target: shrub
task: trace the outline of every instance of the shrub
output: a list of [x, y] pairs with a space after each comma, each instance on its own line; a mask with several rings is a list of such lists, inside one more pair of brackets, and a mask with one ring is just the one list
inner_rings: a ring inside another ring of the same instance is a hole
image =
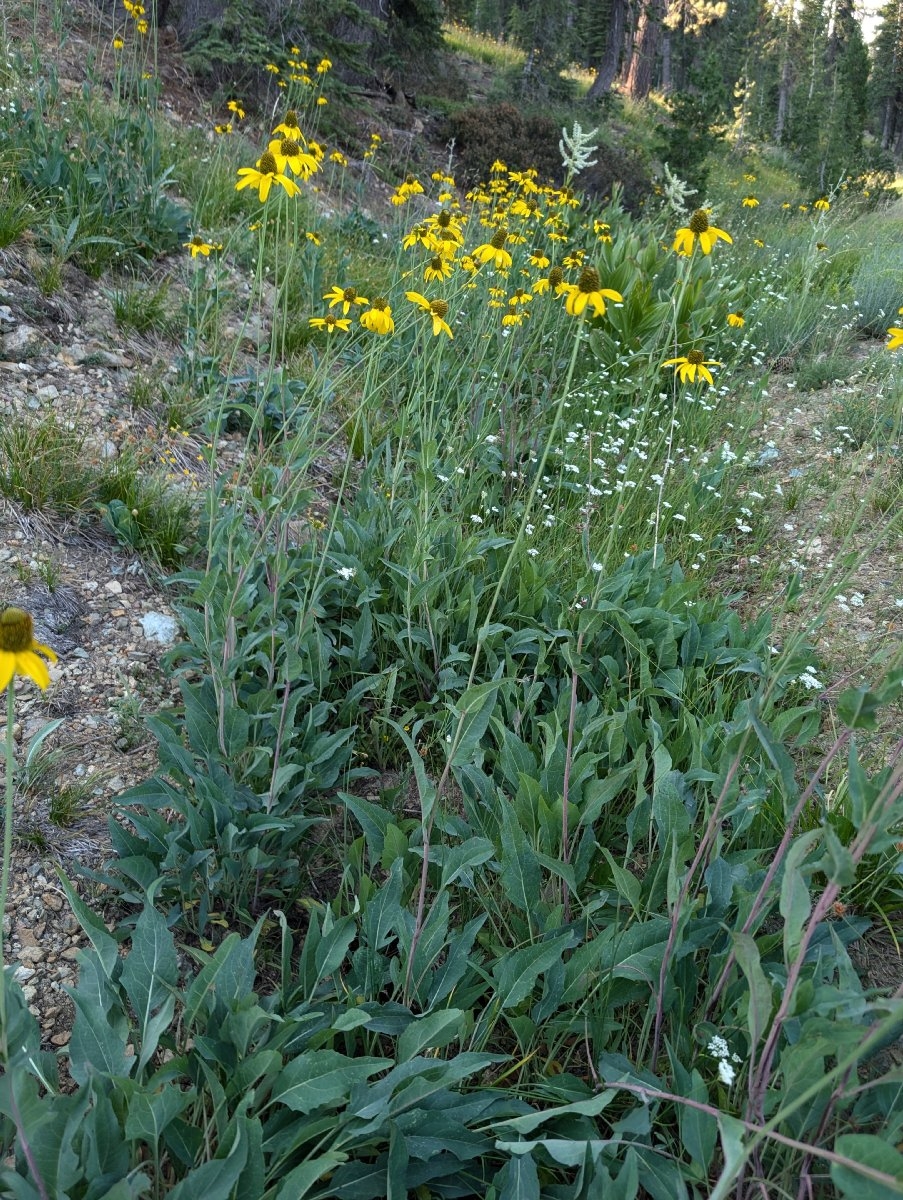
[[560, 181], [562, 177], [562, 166], [558, 149], [560, 130], [550, 118], [538, 114], [530, 115], [510, 103], [471, 105], [444, 121], [442, 136], [447, 140], [454, 140], [463, 180], [471, 184], [489, 175], [492, 163], [498, 159], [504, 161], [509, 168], [519, 170], [535, 167], [542, 178]]

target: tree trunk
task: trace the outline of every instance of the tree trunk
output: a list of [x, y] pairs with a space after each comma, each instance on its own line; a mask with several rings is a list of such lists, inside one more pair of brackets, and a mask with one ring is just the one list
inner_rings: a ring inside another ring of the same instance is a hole
[[792, 81], [792, 75], [790, 59], [790, 35], [793, 12], [793, 6], [788, 4], [788, 14], [781, 54], [781, 74], [779, 87], [775, 128], [775, 143], [781, 143], [787, 117]]
[[588, 92], [588, 99], [595, 99], [608, 94], [618, 73], [621, 57], [627, 9], [627, 0], [612, 0], [611, 9], [604, 53], [595, 78]]
[[647, 98], [652, 86], [653, 71], [661, 42], [663, 30], [662, 22], [665, 14], [665, 0], [646, 0], [640, 14], [626, 82], [626, 91], [634, 100]]

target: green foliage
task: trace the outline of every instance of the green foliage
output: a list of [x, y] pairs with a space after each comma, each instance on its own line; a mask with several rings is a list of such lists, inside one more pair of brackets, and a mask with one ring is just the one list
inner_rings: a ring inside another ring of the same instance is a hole
[[0, 430], [0, 493], [29, 511], [52, 510], [66, 514], [76, 513], [84, 509], [92, 496], [94, 477], [90, 467], [85, 460], [85, 435], [80, 429], [63, 422], [52, 412], [36, 419], [19, 414], [5, 422]]
[[509, 103], [503, 103], [476, 105], [461, 110], [444, 121], [443, 137], [454, 139], [463, 177], [468, 182], [489, 178], [492, 163], [497, 159], [506, 163], [510, 169], [520, 170], [535, 167], [543, 179], [561, 179], [562, 167], [557, 145], [561, 131], [550, 119], [539, 114], [525, 115], [521, 108]]
[[705, 193], [709, 172], [705, 162], [724, 135], [724, 129], [721, 123], [723, 110], [716, 91], [709, 90], [672, 93], [668, 98], [668, 120], [659, 124], [659, 154], [676, 176], [690, 185], [700, 194]]

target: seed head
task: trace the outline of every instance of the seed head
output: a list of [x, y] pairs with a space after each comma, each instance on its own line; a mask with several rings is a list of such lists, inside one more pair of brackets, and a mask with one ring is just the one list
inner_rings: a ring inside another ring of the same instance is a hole
[[449, 307], [446, 301], [441, 299], [438, 299], [431, 301], [430, 306], [431, 313], [439, 318], [444, 319], [448, 312]]
[[32, 646], [34, 629], [32, 617], [25, 611], [16, 607], [8, 607], [0, 615], [0, 650], [12, 653], [18, 653], [28, 649]]
[[695, 210], [689, 220], [689, 229], [696, 235], [704, 233], [709, 229], [710, 225], [708, 214], [702, 209]]
[[274, 155], [266, 150], [261, 156], [258, 169], [262, 174], [269, 175], [278, 175], [278, 166]]
[[592, 267], [584, 267], [580, 275], [578, 282], [578, 288], [580, 292], [590, 294], [599, 290], [601, 283], [599, 275], [596, 269]]
[[688, 363], [698, 366], [704, 362], [704, 353], [696, 349], [688, 351], [687, 358]]
[[490, 245], [495, 249], [500, 249], [504, 246], [508, 233], [507, 228], [503, 227], [496, 231], [490, 239]]

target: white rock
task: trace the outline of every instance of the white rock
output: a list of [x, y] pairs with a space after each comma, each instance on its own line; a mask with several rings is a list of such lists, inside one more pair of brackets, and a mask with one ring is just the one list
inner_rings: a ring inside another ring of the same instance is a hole
[[9, 357], [19, 355], [36, 347], [41, 341], [41, 334], [36, 328], [26, 325], [20, 325], [10, 332], [3, 335], [0, 340], [4, 354]]
[[14, 978], [20, 985], [26, 982], [36, 974], [35, 970], [22, 964], [14, 970], [13, 975]]
[[113, 595], [120, 595], [123, 591], [122, 584], [116, 580], [111, 580], [104, 584], [104, 590]]
[[178, 622], [170, 616], [153, 611], [146, 614], [140, 619], [145, 638], [163, 645], [171, 644], [177, 638], [179, 631]]
[[37, 389], [36, 396], [42, 399], [51, 400], [57, 399], [59, 396], [59, 390], [54, 384], [48, 384]]

